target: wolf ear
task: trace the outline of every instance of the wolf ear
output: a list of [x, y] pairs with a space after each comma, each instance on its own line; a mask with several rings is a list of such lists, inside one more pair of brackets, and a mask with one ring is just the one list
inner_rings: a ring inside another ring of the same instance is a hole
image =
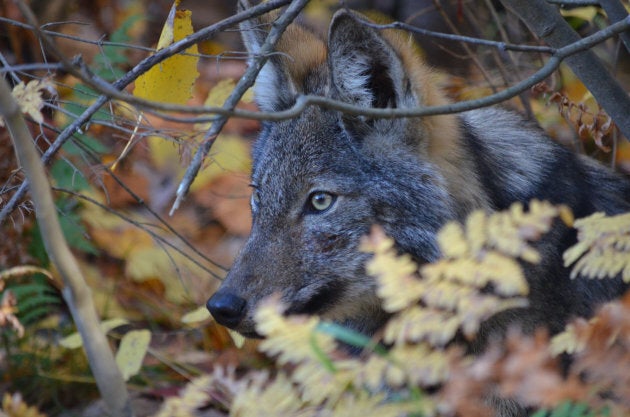
[[[255, 101], [262, 111], [272, 112], [290, 106], [289, 102], [295, 93], [291, 89], [292, 84], [289, 79], [288, 74], [281, 60], [276, 56], [271, 56], [258, 75], [254, 88]], [[241, 36], [245, 47], [249, 55], [249, 60], [253, 60], [260, 55], [262, 46], [268, 34], [272, 22], [277, 18], [277, 14], [271, 13], [266, 15], [256, 17], [242, 22], [240, 25]], [[238, 5], [238, 10], [241, 11], [251, 7], [249, 1], [245, 0], [239, 0]]]
[[330, 24], [328, 43], [328, 64], [333, 97], [357, 105], [370, 108], [393, 108], [412, 107], [416, 105], [416, 99], [412, 91], [409, 79], [400, 56], [392, 44], [377, 30], [362, 23], [367, 21], [361, 15], [345, 10], [340, 10], [334, 16]]
[[[258, 76], [254, 88], [256, 101], [261, 110], [270, 112], [277, 111], [291, 107], [294, 103], [297, 94], [310, 92], [305, 90], [309, 84], [307, 79], [312, 72], [321, 65], [325, 64], [325, 46], [323, 41], [307, 30], [295, 24], [290, 24], [276, 44], [276, 51], [271, 54]], [[279, 12], [275, 11], [243, 22], [240, 26], [243, 42], [252, 60], [260, 55], [262, 46], [267, 36], [272, 23], [277, 19]], [[238, 9], [243, 10], [250, 7], [249, 0], [239, 0]]]

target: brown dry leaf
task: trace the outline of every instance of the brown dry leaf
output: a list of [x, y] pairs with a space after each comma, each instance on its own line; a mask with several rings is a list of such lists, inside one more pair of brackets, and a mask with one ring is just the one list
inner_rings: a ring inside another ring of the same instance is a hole
[[196, 203], [201, 206], [207, 208], [211, 211], [211, 215], [223, 225], [228, 233], [241, 236], [245, 236], [249, 234], [251, 227], [251, 214], [249, 203], [251, 193], [251, 189], [248, 185], [247, 179], [243, 176], [231, 175], [221, 175], [202, 189], [196, 190], [193, 194]]
[[132, 167], [118, 165], [118, 167], [115, 174], [118, 180], [114, 179], [111, 174], [104, 172], [102, 179], [108, 198], [109, 207], [114, 208], [120, 208], [130, 205], [134, 205], [138, 203], [137, 199], [133, 196], [124, 188], [120, 185], [119, 180], [138, 197], [144, 201], [150, 204], [150, 182], [149, 178], [136, 170]]

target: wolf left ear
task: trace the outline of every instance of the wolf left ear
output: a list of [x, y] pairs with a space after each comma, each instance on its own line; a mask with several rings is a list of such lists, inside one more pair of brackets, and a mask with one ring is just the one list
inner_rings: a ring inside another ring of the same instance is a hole
[[[270, 112], [282, 110], [292, 106], [298, 94], [313, 93], [308, 89], [313, 85], [319, 86], [318, 80], [313, 80], [313, 74], [317, 74], [317, 69], [325, 65], [326, 48], [323, 41], [318, 37], [308, 30], [295, 24], [290, 24], [276, 44], [276, 53], [271, 54], [259, 74], [254, 88], [256, 101], [261, 110]], [[278, 18], [280, 12], [276, 11], [242, 22], [240, 26], [243, 42], [252, 58], [259, 54], [273, 22]], [[250, 7], [248, 0], [239, 0], [239, 6], [240, 10]]]
[[394, 48], [379, 31], [362, 23], [367, 21], [356, 13], [345, 10], [339, 10], [334, 16], [330, 24], [328, 43], [328, 62], [333, 92], [337, 99], [365, 107], [384, 108], [412, 107], [416, 104], [403, 63]]
[[[256, 101], [261, 110], [270, 112], [279, 110], [290, 106], [292, 100], [295, 93], [286, 66], [281, 57], [277, 55], [272, 55], [259, 73], [254, 89]], [[268, 31], [278, 14], [273, 12], [265, 15], [256, 17], [242, 22], [240, 27], [243, 43], [250, 55], [250, 59], [253, 59], [261, 53], [261, 48], [268, 34]], [[238, 5], [238, 10], [241, 11], [251, 7], [249, 0], [239, 0]]]

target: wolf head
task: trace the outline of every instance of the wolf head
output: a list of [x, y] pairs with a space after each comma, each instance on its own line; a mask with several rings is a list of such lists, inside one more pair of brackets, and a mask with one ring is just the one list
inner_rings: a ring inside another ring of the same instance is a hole
[[[309, 106], [300, 116], [290, 120], [264, 123], [261, 134], [253, 148], [252, 199], [253, 226], [250, 237], [218, 291], [208, 302], [207, 307], [218, 322], [247, 336], [255, 336], [253, 313], [261, 300], [274, 293], [279, 294], [289, 313], [316, 314], [370, 334], [382, 324], [385, 317], [375, 293], [375, 281], [364, 272], [367, 256], [358, 249], [360, 239], [377, 223], [407, 252], [421, 262], [433, 260], [439, 255], [434, 236], [442, 224], [457, 214], [438, 165], [448, 170], [449, 158], [455, 147], [450, 145], [457, 133], [457, 123], [451, 115], [417, 119], [372, 119]], [[368, 26], [360, 15], [340, 10], [331, 21], [327, 43], [303, 28], [292, 25], [278, 42], [276, 50], [261, 71], [255, 86], [256, 101], [263, 111], [271, 112], [290, 108], [300, 94], [314, 94], [341, 100], [364, 107], [401, 108], [440, 104], [445, 101], [433, 84], [431, 73], [419, 62], [409, 41], [389, 32], [380, 32]], [[247, 22], [241, 27], [245, 44], [250, 54], [256, 57], [267, 34], [270, 18]]]

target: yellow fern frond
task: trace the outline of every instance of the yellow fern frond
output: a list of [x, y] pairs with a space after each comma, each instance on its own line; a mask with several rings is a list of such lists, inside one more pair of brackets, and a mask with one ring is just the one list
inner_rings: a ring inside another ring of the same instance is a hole
[[263, 301], [255, 314], [256, 328], [258, 332], [267, 338], [259, 346], [260, 350], [272, 356], [278, 355], [278, 363], [282, 364], [299, 362], [310, 359], [316, 360], [323, 354], [327, 354], [333, 351], [336, 345], [333, 337], [324, 333], [315, 330], [320, 320], [315, 316], [296, 316], [286, 317], [282, 315], [284, 308], [276, 298], [270, 298], [269, 300]]
[[578, 231], [578, 242], [573, 246], [565, 251], [563, 257], [565, 266], [574, 265], [571, 276], [573, 279], [579, 275], [590, 278], [616, 277], [620, 274], [625, 282], [630, 282], [630, 213], [607, 217], [602, 213], [596, 213], [588, 217], [576, 221], [575, 226]]
[[358, 369], [360, 369], [360, 364], [356, 361], [348, 360], [350, 361], [339, 361], [335, 362], [335, 370], [330, 370], [318, 362], [310, 361], [301, 364], [295, 369], [291, 375], [291, 379], [299, 385], [301, 393], [301, 398], [304, 402], [315, 405], [323, 404], [324, 402], [331, 403], [335, 403], [339, 398], [356, 380], [356, 374]]
[[270, 380], [267, 374], [262, 373], [252, 380], [248, 388], [239, 393], [234, 400], [230, 409], [230, 417], [255, 417], [278, 416], [316, 416], [316, 409], [313, 407], [305, 407], [300, 398], [299, 393], [294, 385], [282, 371], [274, 378]]
[[434, 346], [443, 346], [452, 340], [461, 324], [461, 320], [456, 316], [446, 311], [431, 309], [419, 305], [410, 307], [399, 314], [392, 317], [386, 325], [384, 333], [384, 341], [387, 343], [393, 343], [400, 345], [409, 342], [413, 343], [425, 341]]
[[397, 407], [395, 404], [384, 402], [384, 395], [370, 395], [364, 392], [359, 395], [355, 395], [347, 394], [343, 396], [333, 409], [331, 414], [327, 413], [322, 415], [329, 415], [332, 417], [396, 417], [402, 415], [403, 407]]
[[389, 387], [398, 388], [403, 386], [407, 379], [405, 373], [400, 366], [393, 366], [392, 361], [388, 358], [376, 354], [372, 354], [357, 372], [356, 383], [364, 386], [371, 391], [377, 391], [383, 388], [385, 382]]
[[446, 381], [449, 376], [449, 368], [448, 357], [443, 351], [437, 350], [427, 344], [422, 343], [414, 345], [400, 345], [393, 347], [390, 353], [392, 357], [392, 362], [405, 372], [407, 380], [408, 386], [432, 386]]
[[382, 299], [386, 310], [396, 313], [385, 326], [384, 341], [399, 346], [409, 343], [425, 342], [437, 347], [443, 346], [450, 342], [460, 329], [466, 337], [473, 338], [481, 323], [497, 313], [506, 309], [525, 306], [529, 287], [516, 257], [531, 262], [539, 261], [539, 254], [529, 243], [549, 230], [554, 219], [560, 215], [566, 217], [565, 209], [534, 200], [530, 203], [529, 210], [525, 211], [522, 204], [516, 203], [507, 211], [489, 214], [482, 211], [475, 211], [468, 217], [464, 227], [454, 222], [446, 224], [438, 234], [437, 239], [443, 258], [431, 264], [423, 265], [418, 278], [415, 263], [407, 256], [397, 256], [393, 241], [377, 230], [363, 246], [364, 250], [372, 251], [375, 255], [367, 265], [367, 272], [376, 276], [379, 285], [377, 293]]
[[414, 275], [417, 271], [417, 266], [411, 259], [409, 255], [396, 256], [393, 239], [387, 238], [381, 228], [374, 228], [368, 238], [363, 240], [361, 250], [374, 253], [373, 259], [365, 265], [367, 273], [377, 278], [379, 285], [376, 293], [383, 301], [384, 311], [393, 312], [399, 311], [417, 302], [424, 291], [423, 285], [418, 281]]
[[554, 336], [551, 341], [550, 348], [552, 355], [556, 356], [563, 353], [574, 354], [583, 351], [586, 346], [586, 342], [578, 337], [575, 326], [574, 324], [568, 324], [564, 331]]

